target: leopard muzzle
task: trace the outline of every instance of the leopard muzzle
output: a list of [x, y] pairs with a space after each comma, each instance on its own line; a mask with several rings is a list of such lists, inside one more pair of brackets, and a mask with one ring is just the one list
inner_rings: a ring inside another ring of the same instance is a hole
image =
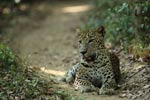
[[93, 53], [89, 55], [85, 54], [81, 56], [83, 56], [83, 60], [87, 61], [85, 62], [90, 62], [95, 61], [96, 57], [96, 53]]

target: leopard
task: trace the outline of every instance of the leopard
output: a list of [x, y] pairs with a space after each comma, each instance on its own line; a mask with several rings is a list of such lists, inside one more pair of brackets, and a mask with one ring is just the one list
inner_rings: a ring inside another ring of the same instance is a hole
[[[111, 61], [113, 72], [115, 75], [115, 80], [117, 84], [119, 84], [121, 77], [120, 62], [120, 61], [118, 57], [115, 53], [111, 52], [109, 52], [109, 56]], [[79, 67], [79, 63], [78, 63], [74, 65], [66, 72], [65, 77], [64, 76], [62, 80], [65, 82], [69, 84], [72, 84], [74, 82], [76, 73], [77, 67]]]
[[85, 92], [89, 92], [94, 91], [98, 93], [99, 94], [113, 94], [116, 86], [120, 79], [121, 74], [119, 66], [119, 58], [113, 53], [108, 52], [104, 45], [104, 37], [105, 31], [104, 26], [100, 26], [100, 27], [94, 30], [90, 30], [86, 31], [78, 32], [79, 43], [80, 61], [75, 65], [71, 67], [68, 71], [65, 76], [65, 81], [70, 84], [74, 84], [73, 85], [76, 90], [80, 90], [82, 93]]

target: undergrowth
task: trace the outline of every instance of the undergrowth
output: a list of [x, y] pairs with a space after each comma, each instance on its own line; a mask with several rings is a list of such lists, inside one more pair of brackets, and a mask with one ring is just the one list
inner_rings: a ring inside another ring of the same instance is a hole
[[124, 0], [117, 1], [119, 0], [94, 0], [93, 5], [94, 5], [94, 9], [89, 12], [87, 19], [86, 24], [81, 25], [81, 29], [84, 30], [93, 29], [99, 27], [100, 25], [104, 25], [106, 29], [106, 31], [105, 38], [106, 42], [111, 43], [112, 46], [119, 46], [123, 47], [124, 51], [126, 52], [135, 54], [137, 52], [138, 54], [142, 54], [141, 51], [146, 52], [149, 50], [150, 52], [150, 33], [149, 35], [150, 29], [150, 5], [150, 1], [148, 0], [141, 1], [139, 0], [135, 0], [131, 1], [127, 0], [123, 1]]
[[63, 100], [73, 100], [71, 96], [70, 96], [61, 89], [57, 88], [58, 87], [53, 87], [53, 84], [56, 84], [51, 80], [52, 81], [45, 80], [39, 77], [37, 72], [23, 64], [20, 59], [20, 58], [15, 55], [11, 50], [11, 49], [4, 45], [0, 44], [0, 99], [5, 100], [18, 100], [22, 99], [27, 100], [40, 99], [44, 98], [42, 99]]

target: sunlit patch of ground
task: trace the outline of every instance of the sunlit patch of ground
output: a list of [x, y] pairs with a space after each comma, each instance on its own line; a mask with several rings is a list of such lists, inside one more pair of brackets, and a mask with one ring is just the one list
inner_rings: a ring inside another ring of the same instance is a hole
[[93, 6], [87, 5], [80, 5], [78, 6], [70, 6], [62, 8], [62, 12], [67, 13], [75, 13], [88, 11], [93, 8], [91, 7]]
[[40, 70], [46, 74], [49, 74], [57, 76], [63, 76], [65, 73], [66, 72], [53, 70], [49, 69], [47, 69], [44, 67], [39, 68], [42, 69]]
[[49, 69], [45, 67], [35, 66], [27, 66], [33, 70], [38, 71], [36, 72], [41, 72], [46, 75], [50, 75], [60, 77], [60, 76], [64, 76], [65, 75], [65, 71], [60, 71], [52, 69]]

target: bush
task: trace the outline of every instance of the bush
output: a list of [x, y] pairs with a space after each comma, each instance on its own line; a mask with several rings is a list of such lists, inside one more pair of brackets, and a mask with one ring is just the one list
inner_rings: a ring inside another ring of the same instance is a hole
[[37, 99], [35, 100], [44, 99], [52, 99], [57, 100], [55, 99], [66, 100], [72, 100], [73, 97], [72, 97], [67, 94], [62, 90], [59, 87], [59, 89], [55, 86], [53, 86], [55, 82], [51, 80], [47, 80], [40, 77], [38, 71], [34, 70], [33, 69], [33, 68], [26, 67], [26, 65], [24, 65], [19, 57], [16, 56], [10, 49], [10, 48], [2, 44], [0, 44], [0, 100], [28, 100]]
[[10, 69], [12, 67], [16, 65], [16, 55], [10, 50], [11, 49], [6, 46], [2, 44], [0, 44], [0, 68], [6, 69]]
[[140, 48], [138, 49], [149, 48], [150, 46], [150, 41], [149, 43], [150, 37], [150, 33], [149, 35], [150, 29], [150, 1], [146, 0], [140, 2], [140, 0], [130, 1], [129, 0], [123, 1], [113, 0], [115, 1], [109, 0], [101, 0], [103, 1], [98, 0], [94, 0], [94, 4], [93, 2], [95, 8], [89, 14], [88, 20], [86, 24], [81, 26], [82, 31], [83, 30], [91, 29], [98, 27], [99, 25], [103, 25], [106, 27], [106, 31], [105, 40], [115, 45], [121, 45], [125, 48], [124, 49], [128, 51], [129, 48], [134, 46], [135, 47]]
[[105, 25], [107, 29], [106, 40], [112, 43], [117, 44], [121, 44], [121, 43], [125, 46], [123, 47], [127, 47], [135, 37], [135, 31], [134, 20], [134, 16], [132, 16], [132, 11], [129, 9], [133, 9], [132, 6], [127, 3], [123, 3], [123, 4], [110, 9], [110, 8], [106, 11], [105, 16], [106, 16], [104, 20], [104, 25]]

